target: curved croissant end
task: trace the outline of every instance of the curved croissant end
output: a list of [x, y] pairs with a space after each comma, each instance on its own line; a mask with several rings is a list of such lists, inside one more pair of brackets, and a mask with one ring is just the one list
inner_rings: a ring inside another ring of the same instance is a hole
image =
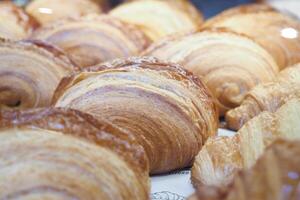
[[247, 92], [259, 83], [268, 82], [274, 80], [278, 72], [278, 67], [271, 55], [267, 52], [259, 45], [249, 38], [245, 36], [237, 34], [225, 29], [207, 29], [200, 32], [192, 33], [177, 37], [173, 36], [167, 39], [150, 46], [150, 48], [144, 52], [144, 55], [150, 55], [163, 60], [167, 60], [182, 64], [184, 68], [192, 72], [199, 77], [203, 77], [203, 80], [218, 101], [220, 115], [224, 115], [227, 110], [239, 106]]
[[242, 164], [239, 149], [239, 138], [235, 137], [232, 138], [228, 137], [217, 137], [208, 139], [204, 146], [196, 157], [192, 168], [191, 177], [192, 182], [195, 187], [207, 185], [212, 186], [216, 186], [223, 187], [227, 185], [231, 182], [235, 175], [237, 170], [242, 168]]
[[247, 95], [240, 106], [227, 112], [226, 115], [226, 121], [228, 128], [234, 130], [238, 130], [248, 121], [259, 114], [264, 111], [274, 112], [290, 99], [295, 98], [300, 98], [300, 64], [297, 64], [280, 72], [277, 79], [273, 82], [265, 84], [261, 84], [252, 89]]
[[23, 39], [29, 36], [32, 32], [38, 25], [31, 17], [20, 8], [11, 2], [7, 1], [1, 1], [0, 4], [0, 38], [4, 38], [8, 39], [17, 40]]
[[150, 38], [154, 41], [158, 40], [165, 36], [179, 32], [188, 32], [198, 30], [203, 21], [202, 17], [198, 10], [188, 1], [179, 0], [177, 1], [150, 0], [148, 1], [136, 1], [122, 4], [111, 11], [110, 15], [117, 17], [126, 22], [139, 26], [146, 34]]
[[266, 148], [279, 138], [284, 138], [293, 140], [300, 139], [300, 126], [299, 122], [300, 118], [300, 99], [296, 98], [289, 101], [274, 113], [264, 112], [252, 119], [243, 126], [234, 137], [218, 137], [209, 139], [197, 156], [192, 171], [192, 179], [195, 187], [207, 185], [215, 187], [223, 187], [228, 185], [233, 179], [239, 169], [245, 168], [247, 169], [252, 167], [260, 156], [261, 156]]
[[79, 18], [69, 19], [45, 26], [38, 30], [33, 34], [32, 38], [37, 39], [44, 40], [61, 48], [67, 53], [69, 54], [73, 61], [82, 67], [85, 67], [97, 64], [117, 58], [127, 57], [138, 54], [148, 46], [149, 41], [143, 33], [136, 27], [123, 22], [110, 16], [102, 15], [89, 15]]
[[103, 12], [103, 7], [102, 9], [101, 4], [98, 3], [93, 0], [60, 0], [34, 0], [36, 1], [31, 1], [26, 7], [26, 11], [32, 16], [34, 17], [43, 25], [65, 18], [70, 17], [77, 17], [89, 14], [95, 13], [99, 13]]
[[71, 72], [75, 70], [76, 68], [64, 54], [57, 49], [49, 45], [36, 41], [22, 41], [16, 42], [0, 39], [0, 75], [1, 79], [0, 84], [0, 109], [4, 109], [15, 108], [19, 109], [46, 106], [50, 104], [52, 96], [60, 80]]
[[300, 61], [300, 25], [299, 21], [279, 12], [268, 6], [264, 5], [255, 5], [250, 5], [233, 8], [226, 11], [207, 21], [204, 25], [204, 27], [224, 27], [229, 28], [239, 33], [245, 34], [253, 38], [265, 48], [274, 58], [281, 70]]
[[142, 146], [144, 147], [150, 162], [150, 169], [151, 173], [161, 173], [176, 169], [185, 167], [190, 165], [194, 157], [209, 136], [215, 135], [218, 125], [218, 116], [216, 107], [211, 97], [202, 83], [196, 78], [175, 64], [164, 63], [154, 58], [128, 58], [130, 59], [119, 60], [99, 66], [88, 68], [82, 72], [64, 79], [56, 91], [54, 99], [55, 106], [62, 107], [68, 107], [80, 110], [91, 114], [97, 117], [103, 117], [109, 120], [114, 124], [133, 133]]
[[202, 186], [196, 188], [197, 192], [188, 200], [250, 200], [254, 199], [258, 200], [273, 199], [286, 199], [288, 200], [297, 199], [299, 196], [298, 190], [300, 181], [299, 179], [300, 169], [300, 161], [299, 157], [300, 151], [300, 140], [293, 141], [280, 139], [270, 146], [251, 169], [239, 171], [229, 186], [221, 188]]
[[148, 163], [142, 147], [138, 145], [130, 134], [122, 131], [104, 120], [98, 121], [88, 115], [69, 109], [51, 108], [17, 112], [0, 112], [0, 140], [1, 146], [0, 153], [1, 157], [0, 176], [0, 199], [7, 199], [13, 198], [26, 199], [89, 199], [94, 200], [103, 199], [116, 200], [138, 199], [145, 200], [149, 199], [149, 186]]

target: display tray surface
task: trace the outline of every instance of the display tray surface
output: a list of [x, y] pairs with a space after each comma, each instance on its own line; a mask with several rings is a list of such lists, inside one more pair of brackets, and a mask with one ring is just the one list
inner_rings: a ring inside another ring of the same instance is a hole
[[[178, 171], [167, 174], [166, 175], [154, 176], [151, 179], [152, 183], [151, 196], [152, 200], [184, 200], [194, 192], [190, 179], [190, 169], [186, 169], [184, 170]], [[223, 136], [232, 136], [236, 133], [234, 132], [222, 129], [219, 129], [218, 135]]]

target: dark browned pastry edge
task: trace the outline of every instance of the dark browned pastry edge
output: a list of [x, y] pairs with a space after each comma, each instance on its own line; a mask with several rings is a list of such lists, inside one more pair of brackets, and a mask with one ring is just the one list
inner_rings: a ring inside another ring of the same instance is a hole
[[0, 129], [18, 127], [20, 128], [25, 127], [35, 129], [43, 129], [61, 132], [65, 134], [84, 139], [90, 142], [112, 150], [122, 157], [126, 162], [134, 168], [134, 171], [144, 174], [148, 174], [149, 168], [148, 159], [147, 159], [143, 148], [137, 143], [132, 135], [124, 130], [120, 129], [103, 119], [99, 120], [94, 119], [91, 115], [80, 112], [76, 110], [63, 108], [53, 108], [43, 108], [20, 111], [0, 111]]
[[29, 43], [35, 44], [34, 45], [39, 47], [45, 49], [50, 52], [56, 57], [61, 58], [59, 59], [66, 61], [64, 62], [71, 64], [69, 65], [74, 66], [74, 71], [80, 71], [80, 66], [76, 65], [63, 50], [57, 46], [54, 45], [49, 43], [46, 41], [30, 39], [25, 39], [27, 40], [22, 40], [22, 42]]
[[75, 65], [63, 51], [57, 47], [48, 43], [44, 41], [36, 40], [27, 40], [13, 41], [8, 39], [0, 38], [0, 46], [3, 46], [13, 48], [26, 50], [41, 54], [42, 55], [48, 58], [50, 55], [52, 59], [52, 61], [57, 63], [59, 64], [57, 60], [55, 59], [58, 59], [64, 63], [64, 67], [65, 67], [69, 70], [74, 71], [78, 71], [79, 67]]
[[[195, 76], [190, 72], [182, 68], [179, 64], [164, 62], [156, 58], [152, 57], [132, 57], [124, 59], [117, 59], [111, 62], [104, 63], [99, 65], [89, 67], [84, 69], [80, 73], [76, 72], [69, 76], [63, 78], [56, 90], [53, 97], [52, 101], [52, 105], [54, 105], [63, 93], [71, 86], [79, 82], [85, 78], [85, 77], [94, 72], [103, 71], [109, 69], [121, 69], [129, 72], [130, 68], [139, 69], [148, 69], [158, 71], [166, 71], [172, 73], [176, 73], [171, 77], [179, 81], [187, 80], [193, 83], [201, 90], [205, 90], [205, 94], [208, 96], [206, 97], [212, 101], [210, 102], [216, 102], [207, 88], [198, 77]], [[215, 103], [212, 103], [214, 108], [214, 112], [218, 113], [218, 109]], [[75, 80], [81, 73], [82, 77], [74, 83]]]

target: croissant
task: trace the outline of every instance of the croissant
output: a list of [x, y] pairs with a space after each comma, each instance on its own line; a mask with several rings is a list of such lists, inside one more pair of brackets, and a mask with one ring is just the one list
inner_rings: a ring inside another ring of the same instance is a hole
[[263, 111], [275, 112], [279, 107], [292, 98], [300, 98], [300, 63], [294, 66], [281, 71], [276, 81], [271, 83], [263, 84], [259, 85], [252, 90], [248, 93], [240, 106], [226, 113], [226, 120], [228, 128], [233, 130], [237, 130], [243, 126], [246, 122], [257, 115]]
[[239, 35], [224, 29], [211, 29], [182, 36], [172, 36], [149, 47], [142, 55], [150, 55], [162, 59], [182, 64], [188, 70], [192, 72], [199, 77], [203, 77], [204, 82], [216, 98], [221, 116], [228, 110], [240, 105], [246, 93], [252, 88], [258, 84], [275, 80], [278, 71], [278, 67], [272, 57], [263, 48], [247, 37]]
[[121, 4], [121, 5], [110, 11], [110, 15], [120, 18], [120, 19], [138, 26], [146, 33], [146, 35], [154, 41], [156, 41], [165, 36], [179, 32], [187, 32], [197, 30], [203, 22], [203, 18], [199, 11], [188, 1], [184, 0], [171, 1], [159, 0], [147, 0], [143, 1], [135, 1]]
[[139, 54], [139, 52], [143, 50], [148, 46], [149, 42], [146, 36], [136, 27], [125, 23], [110, 16], [89, 15], [80, 18], [64, 20], [38, 29], [33, 35], [32, 38], [37, 39], [44, 40], [61, 48], [70, 55], [71, 59], [77, 64], [82, 67], [92, 66], [115, 58], [126, 57]]
[[12, 39], [13, 40], [18, 40], [26, 38], [37, 26], [37, 22], [21, 9], [11, 2], [7, 1], [0, 1], [0, 38]]
[[[100, 4], [93, 0], [34, 0], [29, 3], [25, 8], [28, 13], [32, 16], [33, 16], [38, 20], [40, 24], [44, 25], [64, 18], [71, 17], [77, 17], [93, 13], [102, 13], [103, 9]], [[104, 4], [105, 0], [101, 2]]]
[[254, 167], [248, 170], [240, 171], [228, 187], [223, 188], [203, 187], [198, 187], [197, 194], [188, 199], [191, 200], [252, 200], [283, 199], [288, 200], [299, 199], [300, 196], [299, 191], [299, 185], [300, 161], [299, 157], [300, 153], [300, 140], [293, 141], [280, 139], [270, 146], [257, 162]]
[[96, 117], [103, 117], [119, 127], [133, 133], [138, 141], [144, 148], [150, 162], [150, 172], [154, 174], [166, 172], [176, 169], [185, 167], [190, 165], [193, 159], [209, 136], [215, 135], [218, 127], [218, 118], [216, 106], [206, 88], [201, 81], [175, 64], [164, 63], [154, 58], [148, 58], [131, 58], [118, 60], [98, 66], [88, 68], [80, 73], [64, 78], [61, 82], [55, 93], [53, 100], [53, 104], [57, 107], [67, 107], [75, 109], [91, 114]]
[[259, 156], [263, 153], [264, 149], [278, 138], [296, 139], [300, 139], [300, 126], [299, 122], [300, 118], [300, 99], [292, 99], [285, 104], [275, 113], [266, 112], [262, 113], [245, 124], [234, 137], [218, 137], [209, 139], [197, 156], [192, 171], [192, 178], [194, 185], [207, 185], [223, 187], [230, 183], [238, 170], [242, 168], [251, 168]]
[[300, 27], [300, 23], [295, 19], [281, 13], [266, 5], [253, 4], [253, 5], [240, 6], [228, 10], [207, 21], [204, 25], [204, 27], [227, 27], [239, 33], [242, 33], [252, 37], [266, 49], [274, 58], [281, 69], [300, 62], [300, 39], [299, 35]]
[[131, 134], [119, 129], [102, 119], [98, 121], [88, 115], [72, 110], [57, 108], [40, 109], [16, 112], [0, 112], [0, 164], [0, 199], [82, 199], [97, 200], [101, 199], [114, 200], [140, 199], [149, 200], [149, 177], [148, 173], [149, 167], [148, 162], [142, 147], [135, 141]]
[[24, 41], [16, 42], [0, 39], [0, 75], [1, 79], [0, 86], [0, 109], [20, 109], [46, 106], [50, 104], [52, 96], [60, 80], [61, 79], [72, 71], [77, 69], [63, 53], [57, 49], [49, 45], [36, 41]]

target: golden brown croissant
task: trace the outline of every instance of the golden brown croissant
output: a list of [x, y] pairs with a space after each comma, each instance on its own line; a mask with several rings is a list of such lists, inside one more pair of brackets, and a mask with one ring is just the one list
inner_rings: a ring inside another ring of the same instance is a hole
[[[35, 17], [42, 25], [69, 17], [77, 17], [82, 16], [88, 14], [96, 13], [100, 13], [104, 11], [102, 9], [100, 4], [93, 0], [34, 0], [29, 3], [26, 7], [26, 11], [31, 15]], [[105, 2], [104, 0], [103, 3]]]
[[0, 199], [7, 199], [82, 199], [97, 200], [101, 199], [114, 200], [140, 199], [149, 200], [149, 165], [143, 149], [130, 134], [122, 131], [104, 120], [98, 121], [88, 115], [72, 110], [53, 108], [15, 112], [0, 112], [0, 178]]
[[291, 139], [300, 138], [300, 99], [294, 99], [289, 101], [285, 104], [275, 113], [266, 112], [262, 113], [245, 124], [234, 137], [224, 137], [210, 138], [206, 143], [197, 156], [192, 171], [192, 178], [194, 185], [226, 186], [231, 182], [238, 169], [245, 168], [250, 168], [256, 161], [259, 156], [263, 153], [264, 149], [272, 143], [276, 138], [286, 138]]
[[119, 18], [129, 23], [135, 24], [141, 28], [146, 34], [150, 38], [154, 41], [158, 40], [163, 37], [172, 34], [179, 32], [187, 32], [195, 30], [198, 30], [203, 21], [202, 15], [199, 12], [189, 1], [183, 0], [170, 1], [160, 0], [146, 0], [144, 1], [136, 1], [122, 4], [114, 9], [110, 13], [111, 15]]
[[130, 58], [116, 61], [99, 66], [88, 68], [85, 71], [63, 79], [55, 94], [54, 99], [55, 106], [62, 107], [68, 107], [82, 111], [91, 114], [96, 117], [103, 117], [109, 120], [114, 124], [133, 133], [140, 144], [144, 147], [150, 162], [150, 169], [151, 173], [161, 173], [180, 168], [190, 165], [193, 159], [209, 136], [215, 135], [218, 125], [218, 117], [216, 107], [211, 97], [202, 83], [198, 79], [175, 64], [164, 63], [154, 58], [148, 58]]
[[281, 69], [287, 67], [300, 61], [300, 24], [297, 20], [283, 14], [266, 5], [253, 4], [253, 5], [240, 6], [226, 11], [207, 21], [204, 27], [224, 27], [229, 28], [239, 33], [242, 33], [252, 37], [266, 49], [274, 58]]
[[60, 80], [71, 72], [76, 69], [76, 68], [64, 54], [57, 49], [49, 45], [36, 41], [24, 41], [16, 42], [0, 39], [0, 105], [0, 109], [16, 108], [17, 109], [46, 106], [50, 104], [52, 96]]
[[32, 38], [44, 40], [65, 50], [70, 56], [74, 62], [83, 67], [94, 65], [106, 61], [117, 58], [130, 56], [138, 54], [148, 46], [149, 41], [143, 33], [137, 27], [130, 25], [110, 16], [102, 15], [90, 15], [79, 18], [64, 20], [38, 29], [33, 35]]
[[300, 141], [298, 140], [294, 141], [279, 139], [267, 149], [265, 153], [262, 155], [253, 168], [246, 170], [240, 171], [229, 186], [224, 188], [217, 188], [198, 186], [196, 194], [188, 200], [273, 200], [278, 199], [291, 200], [295, 200], [300, 198], [299, 188], [300, 180], [299, 176], [300, 172]]
[[38, 24], [26, 13], [20, 8], [11, 2], [5, 1], [0, 1], [0, 38], [4, 38], [9, 39], [18, 40], [26, 38], [28, 35], [32, 33], [33, 29], [37, 27]]
[[278, 71], [278, 67], [272, 57], [263, 48], [247, 37], [222, 29], [211, 29], [182, 36], [173, 36], [165, 40], [152, 45], [144, 54], [153, 56], [162, 59], [182, 64], [188, 70], [192, 72], [199, 77], [203, 77], [204, 82], [211, 91], [218, 102], [220, 113], [222, 116], [228, 110], [237, 106], [241, 103], [246, 93], [257, 84], [267, 82], [274, 80]]
[[263, 84], [259, 85], [249, 92], [246, 96], [241, 105], [241, 106], [227, 112], [226, 116], [227, 127], [233, 130], [237, 130], [243, 126], [246, 122], [263, 111], [275, 112], [278, 108], [290, 99], [295, 97], [300, 98], [300, 64], [294, 66], [281, 71], [276, 81], [271, 83]]

